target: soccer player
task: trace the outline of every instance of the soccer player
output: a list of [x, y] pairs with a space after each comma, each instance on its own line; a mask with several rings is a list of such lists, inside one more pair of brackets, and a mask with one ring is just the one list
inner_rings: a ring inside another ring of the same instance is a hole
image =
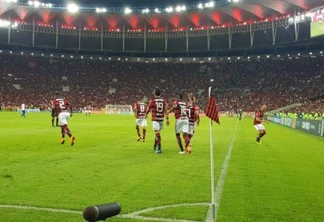
[[[75, 137], [72, 137], [72, 135], [70, 132], [69, 128], [67, 127], [67, 123], [69, 118], [72, 117], [72, 107], [66, 99], [56, 99], [54, 100], [53, 101], [53, 106], [55, 109], [55, 115], [57, 116], [61, 130], [62, 134], [62, 138], [60, 143], [63, 144], [65, 143], [65, 134], [67, 134], [71, 139], [71, 145], [75, 145], [74, 144]], [[62, 113], [63, 113], [61, 116], [59, 115]], [[63, 112], [64, 110], [64, 114]]]
[[266, 110], [266, 105], [262, 105], [260, 109], [260, 110], [255, 113], [254, 124], [255, 129], [259, 132], [258, 137], [257, 135], [256, 142], [257, 144], [261, 144], [261, 139], [266, 133], [266, 131], [264, 125], [261, 123], [267, 123], [267, 121], [263, 119], [264, 115], [264, 111]]
[[191, 140], [194, 135], [196, 126], [199, 126], [200, 123], [199, 108], [196, 104], [197, 102], [195, 97], [191, 94], [188, 95], [190, 101], [188, 105], [188, 109], [189, 125], [189, 131], [188, 133], [189, 137], [190, 142]]
[[155, 96], [150, 102], [147, 109], [145, 117], [147, 117], [150, 112], [152, 112], [152, 123], [153, 129], [155, 133], [155, 138], [153, 148], [154, 151], [158, 145], [158, 150], [155, 152], [158, 154], [162, 153], [161, 142], [161, 135], [160, 131], [163, 129], [163, 125], [164, 117], [166, 118], [166, 123], [168, 127], [169, 125], [169, 117], [167, 113], [167, 104], [166, 100], [165, 100], [160, 97], [161, 92], [158, 88], [155, 91]]
[[26, 108], [25, 104], [22, 104], [21, 107], [22, 112], [21, 117], [25, 117], [23, 118], [27, 117], [25, 116], [26, 112]]
[[56, 109], [57, 108], [53, 107], [51, 112], [52, 122], [52, 127], [55, 127], [54, 122], [55, 118], [56, 120], [56, 126], [58, 126], [58, 116], [56, 114]]
[[58, 116], [59, 122], [59, 124], [61, 128], [61, 132], [62, 136], [60, 144], [64, 144], [65, 142], [65, 134], [69, 135], [70, 141], [71, 146], [73, 146], [75, 142], [75, 137], [73, 137], [70, 130], [68, 126], [68, 121], [69, 119], [72, 115], [72, 113], [68, 112], [68, 110], [67, 109], [63, 109], [59, 114]]
[[[145, 102], [141, 101], [136, 102], [133, 109], [135, 113], [136, 121], [135, 126], [136, 124], [136, 130], [138, 137], [137, 141], [139, 141], [142, 139], [143, 142], [145, 142], [146, 134], [147, 121], [145, 117], [146, 115], [147, 108], [147, 104], [144, 103]], [[143, 135], [143, 137], [141, 137], [140, 130], [140, 126], [142, 127]]]
[[241, 108], [238, 112], [239, 118], [240, 121], [242, 118], [243, 112]]
[[177, 140], [180, 150], [179, 154], [185, 154], [185, 152], [183, 148], [181, 137], [181, 132], [185, 142], [185, 150], [187, 150], [189, 154], [191, 154], [191, 150], [190, 145], [191, 147], [189, 136], [188, 134], [189, 130], [189, 120], [187, 114], [187, 107], [182, 94], [179, 94], [178, 99], [174, 103], [172, 107], [168, 112], [168, 114], [172, 112], [174, 112], [176, 121], [175, 130], [175, 132]]

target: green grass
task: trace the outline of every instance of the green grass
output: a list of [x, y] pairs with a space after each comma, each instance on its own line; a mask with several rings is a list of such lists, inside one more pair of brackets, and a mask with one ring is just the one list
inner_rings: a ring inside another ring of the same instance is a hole
[[319, 36], [324, 34], [324, 23], [322, 22], [312, 22], [311, 25], [311, 37], [314, 37]]
[[[152, 150], [153, 133], [149, 122], [147, 139], [146, 143], [138, 142], [134, 127], [135, 120], [132, 116], [114, 115], [98, 115], [86, 116], [76, 113], [69, 122], [70, 128], [77, 141], [73, 148], [67, 143], [60, 146], [60, 129], [51, 127], [50, 113], [28, 113], [26, 119], [21, 119], [19, 113], [0, 112], [0, 204], [8, 204], [77, 210], [81, 210], [90, 205], [117, 201], [121, 204], [123, 214], [158, 206], [186, 203], [202, 203], [210, 201], [209, 129], [207, 118], [202, 117], [202, 121], [193, 140], [193, 155], [179, 155], [172, 123], [162, 131], [162, 140], [163, 154], [157, 155]], [[324, 139], [273, 124], [266, 125], [268, 132], [260, 146], [254, 143], [256, 132], [250, 119], [243, 119], [239, 124], [226, 178], [218, 216], [219, 221], [321, 221], [324, 216]], [[33, 221], [83, 221], [81, 215], [0, 208], [0, 221], [28, 222]], [[223, 117], [221, 126], [214, 126], [215, 160], [215, 177], [216, 183], [238, 119]], [[208, 207], [182, 207], [163, 209], [141, 215], [202, 221], [206, 216]], [[114, 222], [137, 221], [128, 219], [112, 218]]]

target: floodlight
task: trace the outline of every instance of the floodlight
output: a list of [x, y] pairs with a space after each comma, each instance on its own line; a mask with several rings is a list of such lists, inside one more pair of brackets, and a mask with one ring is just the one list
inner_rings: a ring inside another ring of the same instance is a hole
[[161, 12], [158, 8], [155, 8], [154, 12], [158, 13], [162, 13]]
[[172, 7], [168, 7], [164, 10], [169, 13], [172, 12], [173, 12], [173, 8]]
[[129, 14], [133, 11], [131, 9], [127, 7], [128, 8], [125, 8], [124, 12], [125, 14]]
[[32, 6], [34, 3], [33, 1], [28, 1], [28, 5]]
[[168, 61], [167, 57], [166, 59], [165, 57], [165, 61]]
[[209, 56], [208, 60], [210, 61], [211, 59]]
[[197, 7], [200, 9], [203, 9], [204, 7], [202, 3], [199, 3]]
[[74, 13], [78, 12], [79, 10], [79, 6], [74, 3], [69, 3], [71, 4], [68, 4], [67, 8], [69, 12]]
[[38, 1], [34, 1], [34, 4], [32, 4], [36, 7], [38, 7], [42, 4]]
[[151, 11], [147, 8], [143, 9], [141, 11], [143, 14], [148, 13]]

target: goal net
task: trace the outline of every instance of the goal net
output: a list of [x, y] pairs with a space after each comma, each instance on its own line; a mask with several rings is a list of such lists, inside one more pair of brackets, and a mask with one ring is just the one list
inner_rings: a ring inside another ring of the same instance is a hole
[[131, 105], [106, 105], [106, 109], [105, 113], [108, 114], [133, 114], [133, 110]]

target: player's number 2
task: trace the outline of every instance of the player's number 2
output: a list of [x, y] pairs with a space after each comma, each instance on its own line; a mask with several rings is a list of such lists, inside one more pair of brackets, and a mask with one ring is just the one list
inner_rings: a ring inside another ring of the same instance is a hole
[[59, 105], [61, 109], [65, 109], [64, 101], [63, 100], [59, 100]]

